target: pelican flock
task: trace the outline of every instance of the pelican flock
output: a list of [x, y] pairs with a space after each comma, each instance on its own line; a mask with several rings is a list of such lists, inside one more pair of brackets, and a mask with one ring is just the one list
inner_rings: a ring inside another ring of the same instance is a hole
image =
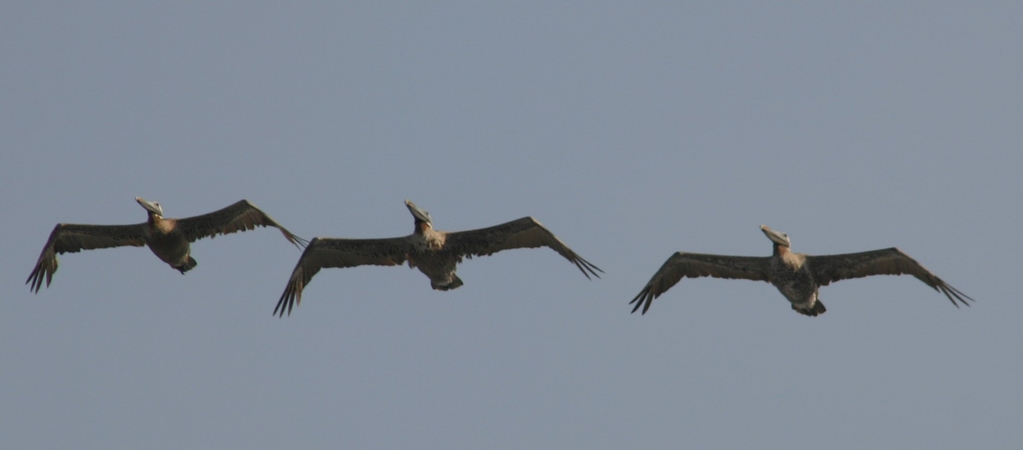
[[126, 246], [148, 246], [157, 257], [183, 274], [197, 265], [196, 260], [190, 256], [190, 243], [202, 238], [254, 229], [258, 226], [278, 228], [287, 240], [301, 249], [307, 242], [284, 228], [247, 200], [242, 200], [220, 210], [193, 217], [178, 219], [168, 219], [163, 217], [161, 204], [136, 197], [136, 201], [147, 211], [148, 222], [131, 225], [103, 225], [59, 224], [55, 226], [34, 268], [26, 281], [32, 291], [38, 292], [44, 279], [48, 287], [58, 267], [57, 255], [85, 250]]
[[405, 203], [414, 218], [414, 232], [409, 236], [380, 239], [358, 239], [314, 238], [302, 254], [274, 311], [275, 315], [290, 314], [294, 306], [300, 303], [302, 290], [321, 268], [343, 268], [367, 265], [393, 266], [408, 262], [409, 268], [417, 268], [430, 279], [432, 289], [444, 291], [457, 288], [464, 283], [456, 275], [457, 264], [464, 258], [488, 255], [507, 249], [549, 247], [571, 262], [588, 278], [592, 275], [598, 277], [601, 270], [575, 253], [533, 217], [527, 217], [487, 228], [457, 232], [436, 231], [429, 213], [406, 199]]
[[[458, 264], [475, 256], [487, 256], [507, 249], [549, 247], [576, 266], [587, 278], [598, 277], [602, 270], [577, 254], [534, 218], [526, 217], [486, 228], [454, 232], [435, 230], [429, 213], [408, 200], [404, 202], [414, 220], [413, 234], [401, 237], [370, 239], [314, 238], [310, 243], [290, 232], [248, 201], [243, 200], [211, 213], [180, 219], [166, 219], [161, 204], [136, 197], [136, 202], [147, 211], [147, 222], [130, 225], [91, 225], [62, 223], [55, 226], [26, 282], [36, 294], [44, 284], [49, 286], [58, 267], [57, 255], [85, 250], [126, 246], [147, 246], [158, 258], [183, 274], [198, 265], [191, 255], [190, 243], [203, 238], [266, 227], [277, 227], [290, 243], [303, 251], [272, 314], [278, 316], [289, 315], [301, 301], [303, 291], [316, 273], [325, 268], [345, 268], [365, 265], [394, 266], [406, 263], [428, 276], [432, 289], [446, 291], [460, 287], [464, 283], [456, 274]], [[675, 252], [631, 301], [633, 313], [640, 310], [645, 314], [657, 298], [684, 278], [709, 277], [763, 281], [773, 284], [791, 304], [793, 310], [807, 316], [817, 316], [827, 311], [819, 296], [819, 288], [840, 280], [879, 275], [912, 275], [948, 298], [957, 308], [974, 300], [935, 275], [897, 248], [833, 255], [809, 255], [792, 252], [788, 235], [761, 224], [761, 230], [773, 243], [773, 255], [764, 257], [736, 256]]]
[[730, 279], [744, 279], [770, 282], [791, 302], [793, 311], [809, 316], [817, 316], [824, 313], [826, 309], [818, 296], [819, 287], [841, 280], [877, 275], [912, 275], [943, 294], [958, 308], [960, 303], [969, 307], [967, 300], [974, 301], [970, 297], [949, 285], [897, 248], [891, 248], [857, 253], [814, 256], [790, 252], [791, 241], [786, 234], [761, 225], [761, 229], [773, 244], [773, 254], [769, 257], [730, 256], [677, 252], [667, 260], [630, 304], [634, 304], [633, 313], [642, 307], [644, 315], [654, 300], [685, 277], [696, 278], [706, 276]]

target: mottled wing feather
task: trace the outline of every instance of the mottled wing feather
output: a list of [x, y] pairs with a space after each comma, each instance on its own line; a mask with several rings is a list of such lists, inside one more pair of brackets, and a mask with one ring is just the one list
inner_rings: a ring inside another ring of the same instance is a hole
[[599, 278], [598, 272], [603, 271], [574, 252], [539, 222], [530, 216], [488, 228], [457, 232], [446, 233], [445, 249], [461, 256], [484, 256], [508, 249], [549, 247], [574, 264], [588, 278], [592, 275]]
[[37, 292], [42, 287], [44, 277], [48, 288], [58, 265], [57, 254], [78, 252], [82, 250], [86, 250], [124, 246], [145, 246], [144, 228], [145, 224], [125, 225], [99, 225], [57, 224], [53, 230], [33, 270], [25, 283], [30, 285], [30, 290]]
[[807, 262], [816, 282], [822, 286], [841, 280], [877, 275], [895, 275], [910, 274], [936, 290], [944, 294], [958, 308], [960, 303], [969, 306], [966, 300], [974, 301], [973, 299], [943, 281], [899, 249], [892, 248], [856, 253], [832, 255], [807, 256]]
[[294, 306], [300, 304], [302, 291], [316, 273], [323, 268], [345, 268], [366, 265], [392, 266], [404, 263], [409, 252], [413, 250], [408, 237], [382, 239], [349, 239], [315, 238], [309, 243], [298, 262], [274, 311], [275, 315], [283, 316], [285, 310], [289, 316]]
[[748, 257], [716, 255], [676, 252], [663, 264], [637, 296], [633, 298], [630, 304], [635, 304], [633, 314], [642, 306], [644, 315], [652, 304], [652, 300], [656, 298], [679, 282], [684, 277], [695, 278], [707, 276], [718, 278], [735, 279], [745, 279], [759, 281], [768, 281], [770, 258], [766, 257]]
[[207, 214], [187, 218], [177, 219], [176, 227], [190, 242], [207, 237], [214, 237], [220, 234], [227, 234], [254, 229], [258, 226], [278, 228], [288, 241], [300, 248], [304, 247], [308, 242], [292, 233], [280, 225], [269, 216], [247, 200], [242, 200], [224, 208]]

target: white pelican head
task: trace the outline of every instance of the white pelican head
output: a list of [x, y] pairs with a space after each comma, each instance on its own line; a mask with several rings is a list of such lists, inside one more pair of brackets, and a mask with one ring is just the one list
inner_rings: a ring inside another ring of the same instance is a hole
[[776, 244], [782, 246], [786, 247], [790, 247], [791, 243], [789, 237], [784, 233], [774, 230], [764, 225], [759, 226], [766, 236]]

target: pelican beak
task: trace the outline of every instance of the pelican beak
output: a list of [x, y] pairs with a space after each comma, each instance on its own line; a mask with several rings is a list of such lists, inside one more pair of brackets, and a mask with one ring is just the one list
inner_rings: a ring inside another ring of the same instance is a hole
[[428, 212], [418, 207], [412, 202], [406, 198], [405, 203], [407, 207], [412, 214], [417, 220], [428, 223], [432, 226], [432, 220]]
[[790, 240], [786, 234], [772, 229], [765, 225], [761, 225], [760, 228], [769, 239], [775, 243], [782, 246], [786, 247], [790, 247]]
[[136, 201], [144, 208], [148, 211], [152, 213], [162, 217], [163, 213], [162, 208], [158, 202], [154, 202], [148, 201], [140, 197], [136, 197]]

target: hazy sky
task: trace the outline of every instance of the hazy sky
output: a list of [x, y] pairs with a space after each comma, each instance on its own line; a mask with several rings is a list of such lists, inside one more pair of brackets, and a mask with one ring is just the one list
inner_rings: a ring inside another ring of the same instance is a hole
[[[1023, 303], [1020, 298], [1023, 207], [1023, 6], [1018, 2], [927, 2], [584, 2], [279, 4], [180, 2], [174, 4], [6, 2], [0, 15], [0, 210], [7, 239], [0, 240], [0, 447], [13, 449], [348, 448], [1023, 448]], [[273, 229], [200, 240], [191, 247], [199, 266], [183, 277], [145, 249], [123, 248], [63, 255], [52, 285], [33, 295], [24, 282], [55, 223], [130, 224], [146, 219], [134, 196], [160, 201], [168, 217], [196, 216], [247, 198], [301, 237], [392, 237], [412, 232], [406, 197], [430, 212], [438, 229], [462, 231], [532, 215], [607, 275], [592, 281], [548, 249], [510, 251], [462, 263], [458, 273], [466, 285], [452, 292], [431, 291], [427, 277], [406, 267], [322, 270], [307, 288], [301, 306], [283, 320], [270, 315], [300, 254]], [[789, 233], [795, 251], [821, 255], [897, 246], [978, 302], [962, 310], [911, 276], [842, 281], [821, 290], [828, 313], [811, 319], [795, 313], [777, 290], [765, 283], [688, 278], [655, 301], [648, 315], [630, 314], [629, 301], [674, 250], [756, 256], [771, 253], [760, 223]]]

